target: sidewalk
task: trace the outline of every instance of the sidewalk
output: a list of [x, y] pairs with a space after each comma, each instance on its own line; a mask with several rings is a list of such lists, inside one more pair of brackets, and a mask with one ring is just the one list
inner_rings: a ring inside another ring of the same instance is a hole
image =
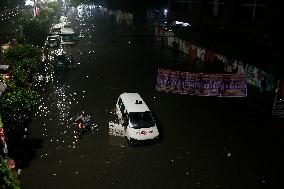
[[189, 55], [184, 53], [185, 52], [180, 51], [177, 53], [175, 53], [173, 47], [166, 45], [164, 47], [159, 39], [154, 39], [154, 51], [156, 52], [156, 56], [161, 60], [158, 64], [161, 68], [168, 69], [183, 71], [185, 71], [193, 73], [209, 73], [220, 74], [225, 73], [224, 70], [224, 66], [220, 64], [215, 63], [211, 63], [207, 64], [205, 62], [201, 61], [196, 58], [195, 60], [191, 58], [190, 57]]

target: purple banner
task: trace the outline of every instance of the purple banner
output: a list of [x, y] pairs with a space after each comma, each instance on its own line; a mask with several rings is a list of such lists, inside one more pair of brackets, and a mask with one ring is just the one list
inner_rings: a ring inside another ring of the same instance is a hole
[[187, 94], [197, 96], [208, 96], [229, 97], [247, 97], [247, 89], [246, 74], [208, 74], [194, 73], [174, 71], [162, 69], [159, 69], [157, 79], [156, 90], [160, 91], [177, 93], [182, 94]]

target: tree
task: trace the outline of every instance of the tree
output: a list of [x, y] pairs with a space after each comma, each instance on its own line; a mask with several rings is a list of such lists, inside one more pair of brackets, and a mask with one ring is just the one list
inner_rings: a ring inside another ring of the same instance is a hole
[[36, 70], [39, 64], [40, 64], [41, 52], [38, 48], [31, 45], [17, 45], [5, 51], [4, 56], [5, 61], [12, 67], [12, 78], [7, 83], [8, 87], [4, 94], [0, 100], [0, 112], [7, 132], [14, 132], [21, 131], [26, 124], [31, 119], [33, 111], [39, 101], [39, 95], [38, 93], [27, 88], [28, 84], [29, 76], [27, 73], [27, 70]]
[[20, 187], [18, 181], [17, 181], [13, 179], [11, 170], [6, 166], [6, 164], [1, 156], [0, 157], [0, 188], [7, 189], [20, 189]]
[[29, 81], [29, 77], [32, 76], [26, 72], [28, 72], [28, 69], [31, 73], [36, 70], [41, 61], [41, 53], [40, 49], [31, 45], [18, 45], [8, 49], [4, 54], [4, 59], [6, 63], [10, 65], [12, 69], [11, 68], [11, 73], [12, 77], [11, 80], [19, 87], [26, 87]]
[[[4, 59], [9, 63], [18, 63], [22, 61], [23, 60], [29, 60], [24, 63], [28, 66], [34, 67], [38, 64], [37, 62], [40, 60], [41, 56], [41, 51], [36, 47], [32, 45], [18, 45], [8, 49], [4, 54]], [[17, 66], [19, 66], [18, 64]]]
[[7, 92], [1, 97], [0, 102], [0, 109], [2, 120], [3, 120], [6, 132], [10, 134], [14, 133], [18, 134], [22, 132], [24, 128], [31, 119], [34, 111], [40, 99], [40, 95], [37, 92], [29, 90], [25, 88], [16, 87], [14, 83], [9, 83], [8, 86]]
[[24, 36], [18, 36], [18, 38], [24, 38], [26, 42], [40, 46], [43, 46], [44, 43], [49, 29], [56, 11], [58, 3], [56, 2], [47, 2], [49, 3], [44, 3], [38, 4], [38, 8], [40, 9], [40, 13], [38, 16], [34, 17], [32, 10], [32, 8], [21, 11], [21, 19], [18, 20], [17, 25], [21, 26], [21, 34]]
[[8, 8], [13, 8], [17, 6], [18, 5], [23, 4], [23, 0], [1, 0], [0, 6], [0, 10], [7, 10], [7, 8], [10, 9]]

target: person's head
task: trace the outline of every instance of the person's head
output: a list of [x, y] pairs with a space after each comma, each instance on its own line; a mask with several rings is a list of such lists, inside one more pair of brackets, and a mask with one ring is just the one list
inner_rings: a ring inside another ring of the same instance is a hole
[[82, 111], [82, 116], [87, 116], [87, 113], [84, 111]]

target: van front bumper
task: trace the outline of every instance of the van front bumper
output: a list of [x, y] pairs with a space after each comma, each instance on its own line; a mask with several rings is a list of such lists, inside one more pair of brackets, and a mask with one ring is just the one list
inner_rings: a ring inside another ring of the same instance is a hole
[[132, 138], [131, 138], [128, 140], [130, 145], [132, 146], [139, 145], [143, 145], [152, 144], [156, 143], [160, 141], [160, 137], [158, 136], [152, 139], [140, 140], [139, 140]]

